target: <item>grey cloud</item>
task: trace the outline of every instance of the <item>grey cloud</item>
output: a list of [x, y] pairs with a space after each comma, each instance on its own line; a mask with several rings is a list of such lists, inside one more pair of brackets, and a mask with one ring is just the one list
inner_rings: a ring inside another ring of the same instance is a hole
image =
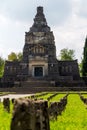
[[80, 17], [82, 17], [87, 18], [87, 0], [81, 0], [81, 3], [79, 13], [78, 13]]
[[14, 20], [16, 20], [21, 21], [21, 20], [25, 21], [29, 20], [30, 17], [31, 19], [34, 9], [33, 11], [34, 7], [33, 9], [34, 3], [33, 4], [34, 0], [5, 0], [2, 2], [0, 2], [0, 6], [1, 10], [0, 8], [1, 13], [2, 13], [6, 16]]
[[48, 13], [47, 11], [48, 15], [47, 16], [50, 22], [54, 25], [60, 24], [64, 23], [71, 14], [72, 10], [72, 5], [71, 0], [57, 0], [53, 1], [55, 0], [50, 1], [52, 2], [48, 1], [47, 9]]
[[30, 20], [31, 22], [34, 17], [36, 13], [36, 7], [39, 5], [44, 6], [45, 10], [44, 8], [45, 11], [44, 11], [46, 14], [46, 18], [49, 19], [50, 23], [51, 24], [55, 24], [55, 25], [59, 24], [63, 22], [65, 22], [65, 21], [70, 14], [72, 10], [71, 3], [70, 1], [72, 0], [54, 0], [56, 1], [52, 0], [3, 0], [3, 2], [0, 2], [0, 6], [1, 4], [0, 9], [1, 7], [0, 11], [5, 15], [9, 17], [14, 20], [23, 21], [28, 21]]

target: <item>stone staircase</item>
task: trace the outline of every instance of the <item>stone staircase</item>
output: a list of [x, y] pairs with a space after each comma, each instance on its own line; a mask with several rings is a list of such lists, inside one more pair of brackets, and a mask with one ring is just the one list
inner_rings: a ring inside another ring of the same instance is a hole
[[56, 91], [87, 91], [87, 87], [82, 80], [70, 82], [61, 82], [59, 83], [58, 81], [58, 84], [54, 83], [56, 82], [45, 78], [44, 79], [38, 78], [29, 78], [25, 81], [17, 82], [14, 83], [14, 86], [10, 87], [7, 87], [3, 88], [5, 87], [0, 87], [0, 91], [3, 92], [3, 91], [5, 92], [9, 92], [24, 93], [31, 93], [42, 92], [51, 91], [49, 92]]
[[44, 82], [46, 81], [42, 82], [23, 82], [21, 83], [21, 87], [45, 87], [43, 86], [47, 87], [52, 85], [48, 82]]
[[49, 81], [45, 79], [40, 79], [42, 78], [38, 79], [40, 78], [30, 78], [26, 81], [22, 81], [20, 85], [20, 87], [45, 87], [52, 86], [50, 87], [55, 86], [55, 81]]

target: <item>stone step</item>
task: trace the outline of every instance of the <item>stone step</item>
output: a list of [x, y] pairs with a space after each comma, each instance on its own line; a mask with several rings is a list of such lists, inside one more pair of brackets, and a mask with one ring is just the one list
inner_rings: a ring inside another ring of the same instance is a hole
[[20, 86], [23, 87], [42, 87], [55, 86], [55, 82], [49, 81], [51, 82], [47, 81], [43, 80], [44, 81], [35, 80], [37, 81], [29, 81], [21, 82]]
[[[82, 80], [80, 81], [66, 82], [59, 82], [51, 81], [36, 79], [35, 81], [32, 77], [30, 80], [18, 82], [15, 82], [15, 86], [22, 87], [49, 87], [47, 86], [53, 87], [51, 86], [55, 87], [54, 86], [66, 87], [64, 86], [70, 87], [74, 87], [75, 86], [79, 87], [80, 86], [84, 86], [85, 87], [86, 86], [84, 82]], [[31, 79], [32, 79], [32, 80], [31, 81]]]
[[42, 77], [29, 77], [28, 76], [27, 81], [49, 81], [49, 79], [45, 77], [44, 78]]
[[30, 93], [43, 92], [48, 92], [59, 91], [63, 92], [68, 91], [87, 91], [87, 87], [82, 87], [84, 86], [78, 87], [24, 87], [26, 86], [22, 87], [17, 87], [15, 86], [11, 88], [0, 88], [0, 91], [3, 92], [3, 91], [6, 92], [10, 92], [23, 93], [28, 93], [26, 94]]

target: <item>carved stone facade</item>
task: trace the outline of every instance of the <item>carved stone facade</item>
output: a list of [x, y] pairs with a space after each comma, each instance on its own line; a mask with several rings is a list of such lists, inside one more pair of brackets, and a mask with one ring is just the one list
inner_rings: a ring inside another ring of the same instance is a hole
[[38, 78], [57, 81], [63, 81], [67, 80], [67, 81], [80, 79], [79, 78], [79, 71], [78, 67], [77, 60], [71, 61], [58, 61], [56, 57], [56, 49], [54, 37], [53, 33], [50, 28], [47, 24], [47, 22], [43, 12], [43, 7], [37, 7], [37, 13], [34, 19], [34, 22], [32, 26], [29, 31], [25, 33], [25, 44], [23, 50], [23, 58], [20, 62], [16, 61], [10, 62], [11, 61], [6, 61], [4, 74], [3, 79], [3, 80], [7, 82], [14, 81], [26, 80], [32, 77], [33, 78]]

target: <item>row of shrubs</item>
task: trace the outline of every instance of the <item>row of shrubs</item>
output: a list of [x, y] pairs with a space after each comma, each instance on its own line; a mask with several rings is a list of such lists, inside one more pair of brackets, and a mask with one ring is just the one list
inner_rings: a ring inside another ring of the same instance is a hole
[[48, 97], [47, 100], [49, 101], [59, 93], [54, 93], [54, 94]]
[[41, 96], [44, 96], [48, 94], [48, 92], [43, 92], [41, 93], [32, 95], [28, 98], [35, 99], [36, 99]]
[[56, 119], [57, 121], [57, 116], [62, 114], [62, 113], [65, 109], [67, 102], [67, 98], [68, 94], [67, 94], [61, 99], [59, 100], [61, 101], [55, 102], [50, 102], [49, 108], [48, 112], [49, 110], [49, 115], [51, 119]]
[[[11, 102], [14, 103], [15, 99], [12, 99], [11, 101], [10, 100], [9, 98], [5, 98], [3, 99], [3, 106], [4, 106], [4, 108], [7, 112], [10, 112], [10, 104]], [[40, 94], [35, 94], [30, 96], [30, 97], [28, 97], [28, 98], [31, 98], [31, 99], [36, 99], [37, 97], [43, 96], [47, 94], [49, 94], [47, 92], [41, 93]], [[0, 99], [0, 102], [1, 102], [1, 99]], [[27, 98], [27, 97], [26, 98]]]
[[[11, 102], [9, 98], [4, 98], [3, 100], [3, 104], [4, 108], [8, 111], [6, 112], [10, 112], [10, 102], [14, 103], [15, 99], [12, 99]], [[49, 93], [45, 92], [44, 93], [36, 94], [29, 97], [27, 98], [36, 99], [41, 96], [47, 95]], [[47, 100], [49, 101], [57, 95], [59, 93], [54, 93], [54, 94], [48, 97]], [[66, 98], [67, 96], [67, 95], [62, 99], [61, 98], [60, 102]], [[49, 103], [52, 104], [56, 103], [57, 102], [52, 103], [54, 102]], [[0, 101], [1, 103], [1, 99]]]
[[87, 105], [87, 97], [86, 99], [83, 95], [79, 94], [80, 95], [80, 99]]

